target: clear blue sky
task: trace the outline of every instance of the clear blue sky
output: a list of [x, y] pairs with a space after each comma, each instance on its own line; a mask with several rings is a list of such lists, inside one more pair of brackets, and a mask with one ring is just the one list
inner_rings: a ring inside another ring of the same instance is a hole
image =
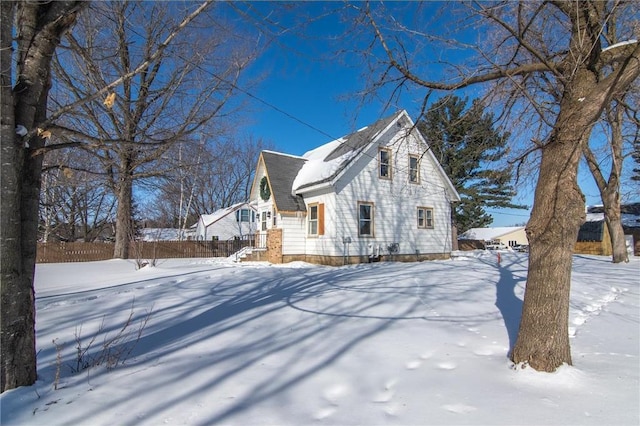
[[[311, 16], [320, 16], [327, 7], [339, 7], [340, 3], [331, 4], [312, 2], [302, 7], [300, 2], [290, 15], [280, 13], [269, 15], [279, 5], [270, 3], [252, 3], [259, 12], [274, 18], [281, 24], [280, 28], [292, 28], [276, 39], [251, 67], [248, 74], [250, 79], [260, 78], [259, 82], [247, 89], [251, 96], [247, 95], [246, 133], [272, 143], [281, 152], [297, 155], [372, 123], [398, 109], [406, 109], [413, 118], [419, 109], [419, 100], [405, 99], [403, 105], [395, 105], [385, 111], [385, 97], [362, 106], [355, 94], [365, 86], [362, 81], [363, 65], [358, 67], [355, 59], [350, 63], [348, 58], [335, 59], [333, 55], [340, 43], [330, 42], [344, 30], [344, 25], [336, 15], [330, 15], [315, 22], [304, 29], [304, 37], [294, 30], [301, 21], [300, 7]], [[525, 223], [531, 210], [488, 209], [494, 218], [493, 226], [509, 226]], [[588, 171], [583, 170], [579, 182], [587, 199], [587, 204], [601, 204], [600, 197]], [[515, 202], [531, 206], [533, 202], [533, 187], [521, 187]]]

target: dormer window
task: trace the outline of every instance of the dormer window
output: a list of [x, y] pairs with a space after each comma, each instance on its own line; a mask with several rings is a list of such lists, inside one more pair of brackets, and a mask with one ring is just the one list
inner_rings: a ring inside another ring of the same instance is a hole
[[379, 178], [386, 179], [391, 179], [392, 177], [391, 150], [384, 148], [379, 148]]

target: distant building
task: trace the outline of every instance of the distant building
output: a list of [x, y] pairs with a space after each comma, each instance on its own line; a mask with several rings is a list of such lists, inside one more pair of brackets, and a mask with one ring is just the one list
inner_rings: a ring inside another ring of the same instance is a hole
[[504, 244], [505, 246], [512, 247], [520, 245], [529, 245], [524, 226], [519, 226], [517, 227], [505, 227], [483, 228], [472, 228], [461, 234], [458, 237], [459, 242], [464, 241], [474, 241], [479, 243], [476, 248], [481, 248], [482, 244]]
[[243, 238], [254, 235], [257, 229], [256, 225], [257, 220], [255, 207], [249, 203], [243, 202], [218, 210], [211, 214], [201, 215], [197, 223], [190, 228], [196, 230], [192, 232], [192, 238], [205, 241], [218, 240], [222, 241], [237, 238]]
[[[586, 219], [579, 231], [577, 241], [574, 250], [575, 253], [601, 255], [607, 256], [612, 255], [612, 249], [610, 237], [608, 229], [606, 225], [603, 206], [600, 205], [596, 206], [588, 206], [586, 209]], [[621, 204], [621, 215], [623, 228], [625, 235], [629, 253], [633, 255], [640, 255], [640, 203]]]

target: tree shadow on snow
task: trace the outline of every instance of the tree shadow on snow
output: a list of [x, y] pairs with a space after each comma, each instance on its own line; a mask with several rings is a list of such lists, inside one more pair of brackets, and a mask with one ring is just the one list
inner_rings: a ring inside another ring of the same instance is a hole
[[[158, 368], [158, 374], [144, 376], [154, 383], [145, 385], [150, 389], [170, 389], [154, 409], [155, 414], [161, 416], [167, 410], [227, 385], [234, 390], [242, 382], [240, 394], [222, 403], [205, 423], [227, 422], [236, 414], [286, 391], [334, 363], [362, 343], [400, 321], [425, 321], [425, 301], [415, 295], [418, 289], [426, 291], [423, 299], [431, 301], [440, 296], [442, 303], [455, 303], [451, 293], [433, 291], [436, 287], [445, 288], [451, 284], [444, 281], [430, 286], [428, 278], [417, 288], [415, 274], [410, 265], [381, 264], [367, 267], [355, 265], [341, 268], [315, 267], [294, 269], [273, 267], [261, 268], [235, 276], [233, 269], [192, 275], [186, 280], [154, 288], [155, 299], [170, 301], [154, 312], [147, 329], [138, 342], [127, 365], [133, 371], [149, 368]], [[521, 279], [513, 275], [519, 266], [515, 258], [503, 260], [496, 292], [496, 304], [503, 317], [512, 350], [517, 334], [523, 302], [514, 295], [514, 288]], [[130, 392], [121, 392], [101, 408], [106, 411], [129, 404], [136, 396]], [[453, 262], [438, 265], [454, 272], [457, 267]], [[175, 389], [176, 383], [191, 383], [187, 389]], [[82, 422], [86, 421], [81, 410], [76, 420]], [[212, 274], [229, 274], [221, 277], [209, 278]], [[452, 315], [446, 321], [456, 321]]]
[[[380, 292], [352, 286], [351, 282], [363, 283], [362, 273], [372, 274], [359, 268], [325, 268], [319, 267], [294, 269], [271, 267], [255, 269], [255, 274], [243, 273], [239, 278], [231, 276], [229, 280], [209, 279], [211, 288], [208, 294], [194, 299], [193, 292], [206, 286], [207, 276], [193, 276], [179, 284], [155, 288], [157, 298], [178, 299], [183, 286], [189, 296], [156, 310], [144, 334], [137, 343], [126, 365], [131, 369], [159, 368], [159, 374], [154, 375], [152, 389], [174, 388], [176, 383], [187, 381], [195, 386], [166, 394], [153, 412], [158, 415], [184, 401], [188, 401], [224, 384], [234, 384], [242, 374], [251, 374], [250, 368], [261, 368], [266, 359], [275, 360], [274, 368], [251, 378], [249, 388], [209, 419], [207, 425], [227, 420], [233, 415], [286, 390], [332, 364], [362, 342], [384, 330], [399, 320], [422, 320], [423, 316], [415, 312], [421, 305], [420, 301], [408, 296], [405, 289], [396, 290], [385, 284]], [[135, 395], [125, 391], [104, 405], [105, 412], [135, 399]], [[336, 292], [355, 291], [360, 297], [334, 297]], [[187, 307], [182, 318], [178, 313], [181, 302]], [[179, 352], [186, 347], [190, 348], [182, 359]], [[77, 420], [82, 423], [84, 413], [79, 411]], [[318, 309], [300, 309], [305, 304]], [[291, 309], [300, 313], [292, 316]], [[105, 373], [96, 371], [94, 377]], [[279, 365], [279, 358], [287, 361]], [[167, 367], [157, 367], [166, 363]]]
[[[515, 345], [519, 329], [522, 313], [523, 301], [515, 295], [515, 290], [518, 283], [526, 280], [527, 267], [521, 263], [526, 260], [523, 255], [509, 255], [501, 255], [501, 260], [499, 264], [495, 258], [490, 261], [484, 259], [480, 259], [486, 263], [492, 262], [498, 269], [500, 274], [499, 279], [496, 285], [496, 300], [495, 305], [499, 310], [503, 319], [509, 340], [509, 349], [508, 356], [510, 357]], [[524, 273], [524, 276], [517, 276], [516, 273]]]

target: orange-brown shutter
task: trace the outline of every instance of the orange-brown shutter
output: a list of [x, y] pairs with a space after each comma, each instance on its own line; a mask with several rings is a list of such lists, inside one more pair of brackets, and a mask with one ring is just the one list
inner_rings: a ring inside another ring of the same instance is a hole
[[324, 204], [319, 204], [318, 207], [318, 235], [324, 235]]

